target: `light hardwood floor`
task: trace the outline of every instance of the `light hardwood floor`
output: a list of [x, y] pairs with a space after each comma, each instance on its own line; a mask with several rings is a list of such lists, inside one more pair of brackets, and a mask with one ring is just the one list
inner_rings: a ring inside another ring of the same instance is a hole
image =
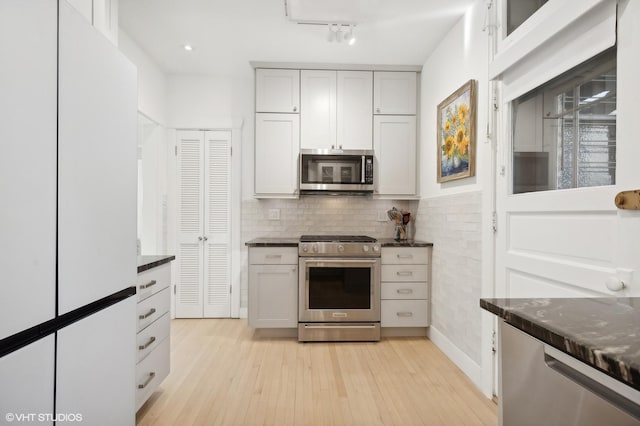
[[303, 425], [419, 425], [497, 425], [496, 405], [481, 394], [468, 379], [438, 348], [425, 338], [385, 338], [379, 343], [299, 343], [293, 338], [257, 338], [244, 320], [230, 319], [210, 319], [188, 320], [172, 320], [171, 343], [171, 373], [156, 392], [137, 414], [137, 425], [240, 425], [244, 424]]

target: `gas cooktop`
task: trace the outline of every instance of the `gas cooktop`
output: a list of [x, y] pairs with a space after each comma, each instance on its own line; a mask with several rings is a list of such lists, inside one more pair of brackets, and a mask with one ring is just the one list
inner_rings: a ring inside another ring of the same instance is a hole
[[302, 235], [300, 238], [300, 242], [306, 243], [313, 242], [345, 242], [368, 243], [374, 243], [378, 240], [372, 237], [359, 235]]

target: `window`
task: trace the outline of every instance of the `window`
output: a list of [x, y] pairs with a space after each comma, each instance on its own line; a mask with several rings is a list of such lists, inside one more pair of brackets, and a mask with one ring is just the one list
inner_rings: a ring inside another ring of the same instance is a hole
[[526, 20], [549, 0], [507, 0], [507, 36], [509, 35]]
[[513, 155], [513, 193], [609, 185], [615, 184], [616, 145], [616, 46], [513, 101], [512, 105]]

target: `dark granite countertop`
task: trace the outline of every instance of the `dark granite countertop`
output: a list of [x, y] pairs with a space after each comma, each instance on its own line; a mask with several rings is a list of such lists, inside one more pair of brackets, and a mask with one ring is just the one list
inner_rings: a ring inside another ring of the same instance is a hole
[[376, 241], [383, 247], [432, 247], [433, 243], [417, 240], [395, 240], [391, 238], [381, 238]]
[[299, 238], [277, 238], [258, 238], [247, 241], [245, 245], [249, 247], [298, 247], [299, 242]]
[[509, 324], [636, 389], [640, 391], [640, 297], [630, 298], [610, 298], [494, 299], [480, 299], [480, 307], [502, 318]]
[[138, 273], [145, 271], [169, 262], [175, 259], [175, 255], [146, 255], [142, 256], [138, 256], [137, 259]]

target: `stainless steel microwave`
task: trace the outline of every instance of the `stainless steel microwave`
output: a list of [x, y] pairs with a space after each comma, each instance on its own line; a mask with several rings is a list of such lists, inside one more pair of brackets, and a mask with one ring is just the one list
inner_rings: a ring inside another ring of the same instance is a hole
[[345, 192], [352, 193], [372, 193], [374, 189], [374, 158], [372, 150], [340, 150], [302, 149], [300, 155], [300, 177], [299, 188], [301, 193]]

